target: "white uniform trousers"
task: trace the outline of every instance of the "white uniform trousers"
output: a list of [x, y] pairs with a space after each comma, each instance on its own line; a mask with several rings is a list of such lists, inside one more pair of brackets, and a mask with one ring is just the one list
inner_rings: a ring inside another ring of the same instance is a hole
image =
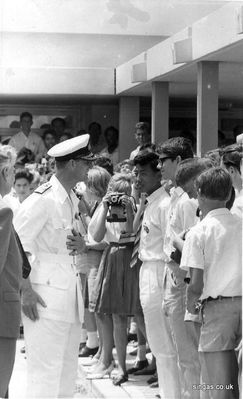
[[200, 331], [200, 323], [189, 321], [184, 321], [186, 306], [185, 308], [186, 287], [183, 279], [172, 277], [169, 267], [166, 272], [166, 276], [164, 290], [164, 296], [163, 309], [169, 322], [170, 330], [168, 333], [174, 337], [174, 342], [177, 348], [180, 374], [181, 384], [182, 399], [199, 399], [200, 395], [200, 390], [193, 390], [192, 386], [200, 384], [200, 366], [198, 350]]
[[69, 398], [73, 397], [75, 388], [75, 381], [77, 376], [78, 358], [78, 354], [81, 330], [81, 323], [77, 321], [76, 323], [71, 323], [46, 319], [41, 316], [40, 319], [34, 322], [25, 316], [23, 316], [24, 331], [26, 348], [27, 364], [27, 389], [26, 398]]
[[164, 264], [162, 261], [148, 262], [147, 261], [142, 264], [140, 271], [140, 296], [141, 304], [143, 309], [146, 329], [148, 342], [152, 352], [156, 358], [160, 395], [162, 399], [180, 399], [181, 395], [179, 373], [178, 362], [177, 364], [178, 354], [172, 338], [168, 319], [162, 309], [163, 295], [163, 287]]

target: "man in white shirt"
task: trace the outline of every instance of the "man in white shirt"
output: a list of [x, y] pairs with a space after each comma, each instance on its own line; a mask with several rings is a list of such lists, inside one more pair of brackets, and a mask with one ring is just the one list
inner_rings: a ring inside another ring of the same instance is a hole
[[[241, 340], [242, 288], [242, 229], [241, 218], [231, 214], [226, 207], [226, 203], [230, 196], [232, 185], [229, 174], [224, 169], [217, 167], [204, 172], [196, 179], [196, 184], [199, 205], [202, 215], [202, 221], [192, 228], [188, 234], [183, 249], [180, 268], [191, 271], [191, 280], [187, 292], [187, 308], [189, 312], [197, 314], [198, 299], [202, 304], [202, 322], [199, 346], [201, 369], [201, 387], [212, 387], [201, 392], [201, 398], [218, 398], [227, 399], [233, 397], [238, 397], [237, 375], [235, 366], [236, 362], [235, 349]], [[195, 385], [194, 390], [199, 388]]]
[[27, 397], [34, 398], [47, 398], [73, 397], [77, 370], [81, 324], [83, 320], [83, 302], [76, 258], [68, 249], [68, 236], [74, 235], [80, 232], [80, 224], [78, 206], [78, 199], [72, 189], [80, 181], [84, 180], [93, 156], [88, 147], [89, 135], [84, 135], [60, 143], [50, 149], [48, 155], [56, 159], [56, 173], [51, 178], [49, 182], [41, 186], [22, 203], [15, 221], [15, 227], [21, 238], [25, 251], [31, 258], [32, 268], [29, 280], [25, 281], [22, 292], [23, 316], [27, 357]]
[[131, 153], [129, 159], [132, 160], [134, 159], [137, 154], [138, 156], [139, 150], [140, 152], [141, 147], [147, 144], [150, 144], [151, 140], [150, 129], [149, 124], [145, 122], [138, 122], [135, 126], [135, 137], [138, 144], [138, 147], [134, 150]]
[[119, 132], [115, 127], [111, 126], [105, 129], [104, 135], [107, 145], [98, 155], [103, 156], [109, 158], [112, 162], [113, 166], [115, 166], [119, 161], [119, 154], [118, 150], [119, 138]]
[[96, 122], [91, 122], [88, 127], [88, 132], [90, 135], [90, 141], [91, 149], [94, 154], [98, 154], [104, 149], [105, 145], [105, 141], [104, 137], [102, 133], [102, 129], [100, 124]]
[[166, 255], [163, 249], [168, 210], [170, 200], [169, 196], [163, 187], [161, 187], [161, 172], [158, 166], [159, 158], [157, 154], [148, 149], [140, 152], [134, 159], [136, 179], [142, 192], [147, 194], [147, 203], [144, 214], [141, 232], [139, 250], [139, 257], [142, 262], [139, 285], [140, 291], [140, 299], [144, 314], [145, 323], [148, 342], [153, 354], [156, 358], [159, 385], [161, 398], [180, 398], [179, 381], [179, 376], [177, 364], [177, 353], [173, 343], [173, 339], [171, 335], [166, 332], [167, 325], [165, 322], [165, 316], [162, 309], [163, 295], [163, 278], [165, 266]]
[[41, 137], [37, 134], [31, 131], [31, 127], [33, 123], [32, 115], [28, 112], [23, 112], [20, 116], [20, 123], [22, 130], [13, 136], [10, 140], [9, 145], [13, 146], [16, 149], [17, 153], [23, 148], [27, 148], [33, 152], [35, 156], [35, 161], [38, 162], [46, 152], [45, 146], [43, 141]]

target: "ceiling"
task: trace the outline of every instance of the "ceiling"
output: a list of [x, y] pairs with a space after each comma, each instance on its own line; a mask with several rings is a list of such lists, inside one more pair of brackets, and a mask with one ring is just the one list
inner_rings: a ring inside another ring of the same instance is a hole
[[[229, 100], [234, 100], [237, 102], [241, 101], [243, 105], [243, 41], [241, 41], [234, 45], [234, 46], [223, 49], [207, 57], [207, 61], [219, 61], [219, 99], [225, 98]], [[195, 98], [197, 95], [197, 63], [195, 62], [189, 65], [185, 64], [178, 70], [169, 72], [169, 80], [170, 82], [169, 87], [170, 97], [179, 98]], [[152, 91], [151, 88], [151, 82], [147, 82], [136, 86], [121, 94], [132, 96], [151, 96]], [[163, 75], [162, 77], [157, 77], [156, 81], [167, 81], [168, 79], [167, 75]]]
[[[0, 99], [10, 101], [14, 98], [30, 98], [34, 101], [41, 98], [45, 101], [72, 99], [74, 101], [96, 99], [94, 94], [98, 86], [102, 86], [105, 71], [112, 76], [115, 68], [157, 44], [228, 3], [237, 3], [231, 1], [209, 0], [23, 0], [0, 0], [0, 64], [3, 90]], [[238, 82], [243, 76], [243, 45], [239, 44], [237, 48], [226, 50], [220, 55], [223, 62], [220, 66], [220, 96], [227, 96], [237, 99], [242, 98], [242, 88]], [[187, 68], [181, 68], [175, 75], [171, 74], [170, 95], [174, 97], [196, 97], [196, 63]], [[124, 95], [151, 96], [151, 83], [147, 83], [129, 89]], [[54, 91], [51, 86], [53, 73], [58, 77], [58, 84], [65, 80], [65, 91], [61, 94], [62, 89]], [[106, 92], [107, 84], [104, 91], [99, 91], [106, 102], [115, 97], [112, 90]], [[3, 85], [12, 73], [19, 91], [14, 92], [14, 85]], [[74, 92], [74, 76], [77, 81], [84, 80]], [[36, 81], [38, 75], [41, 82], [37, 85], [31, 83]], [[212, 60], [219, 56], [219, 54], [213, 54]], [[52, 78], [46, 79], [49, 73]], [[166, 80], [165, 76], [160, 80]]]
[[[220, 63], [219, 68], [219, 98], [225, 98], [241, 101], [243, 105], [243, 60], [242, 63]], [[174, 73], [174, 79], [172, 72], [170, 75], [169, 91], [170, 97], [181, 98], [193, 98], [197, 96], [197, 65], [193, 64], [185, 69], [178, 72]], [[135, 96], [151, 96], [152, 91], [151, 88], [151, 82], [147, 82], [143, 84], [123, 92], [122, 95]], [[162, 78], [157, 77], [156, 81], [166, 81], [166, 75]]]

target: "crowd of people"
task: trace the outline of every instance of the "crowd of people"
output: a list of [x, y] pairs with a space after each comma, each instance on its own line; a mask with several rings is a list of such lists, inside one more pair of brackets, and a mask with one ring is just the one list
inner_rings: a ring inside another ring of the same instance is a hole
[[[32, 130], [33, 122], [33, 117], [31, 113], [27, 111], [21, 113], [19, 122], [14, 120], [10, 125], [10, 127], [18, 128], [21, 130], [10, 137], [2, 138], [2, 144], [8, 144], [14, 147], [18, 153], [17, 162], [28, 163], [26, 161], [40, 163], [43, 158], [48, 158], [47, 153], [50, 148], [56, 144], [74, 137], [73, 135], [67, 127], [67, 123], [65, 119], [61, 117], [54, 117], [49, 124], [45, 123], [40, 126], [41, 134], [39, 134]], [[108, 126], [102, 134], [102, 126], [97, 122], [91, 122], [88, 127], [87, 131], [83, 129], [79, 130], [76, 135], [90, 134], [90, 144], [92, 152], [106, 157], [110, 159], [115, 166], [118, 162], [119, 158], [118, 152], [119, 132], [114, 126]]]
[[[89, 134], [83, 131], [75, 137], [64, 136], [62, 128], [59, 135], [48, 129], [42, 139], [31, 133], [32, 115], [26, 112], [20, 116], [22, 131], [12, 138], [8, 145], [0, 145], [0, 392], [0, 397], [5, 397], [12, 372], [20, 323], [23, 323], [27, 364], [27, 398], [73, 397], [79, 356], [90, 358], [90, 369], [87, 379], [101, 379], [112, 375], [113, 384], [118, 386], [129, 380], [130, 373], [151, 375], [149, 383], [158, 385], [161, 399], [239, 398], [241, 373], [242, 219], [242, 145], [234, 144], [210, 151], [200, 158], [194, 155], [192, 142], [186, 137], [173, 137], [157, 145], [151, 144], [149, 126], [146, 122], [138, 122], [134, 128], [138, 146], [127, 159], [118, 163], [118, 131], [113, 127], [107, 128], [104, 135], [106, 145], [100, 141], [101, 127], [95, 122], [89, 126]], [[135, 326], [137, 341], [136, 359], [132, 368], [125, 367], [129, 329]], [[152, 361], [148, 361], [146, 354], [149, 349], [152, 353]], [[113, 357], [113, 346], [117, 351], [117, 364]]]

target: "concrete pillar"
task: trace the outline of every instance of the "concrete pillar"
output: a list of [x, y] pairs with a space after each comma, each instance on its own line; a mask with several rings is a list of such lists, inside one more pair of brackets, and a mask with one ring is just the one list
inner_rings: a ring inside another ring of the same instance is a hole
[[218, 144], [218, 62], [213, 62], [203, 61], [198, 63], [197, 80], [197, 155], [199, 156], [203, 155], [206, 151], [217, 148]]
[[139, 120], [140, 115], [139, 114], [139, 97], [121, 97], [119, 103], [119, 160], [121, 161], [129, 157], [131, 151], [135, 149], [137, 145], [134, 135], [135, 131], [135, 125]]
[[152, 142], [157, 144], [163, 142], [169, 138], [169, 82], [152, 82]]

